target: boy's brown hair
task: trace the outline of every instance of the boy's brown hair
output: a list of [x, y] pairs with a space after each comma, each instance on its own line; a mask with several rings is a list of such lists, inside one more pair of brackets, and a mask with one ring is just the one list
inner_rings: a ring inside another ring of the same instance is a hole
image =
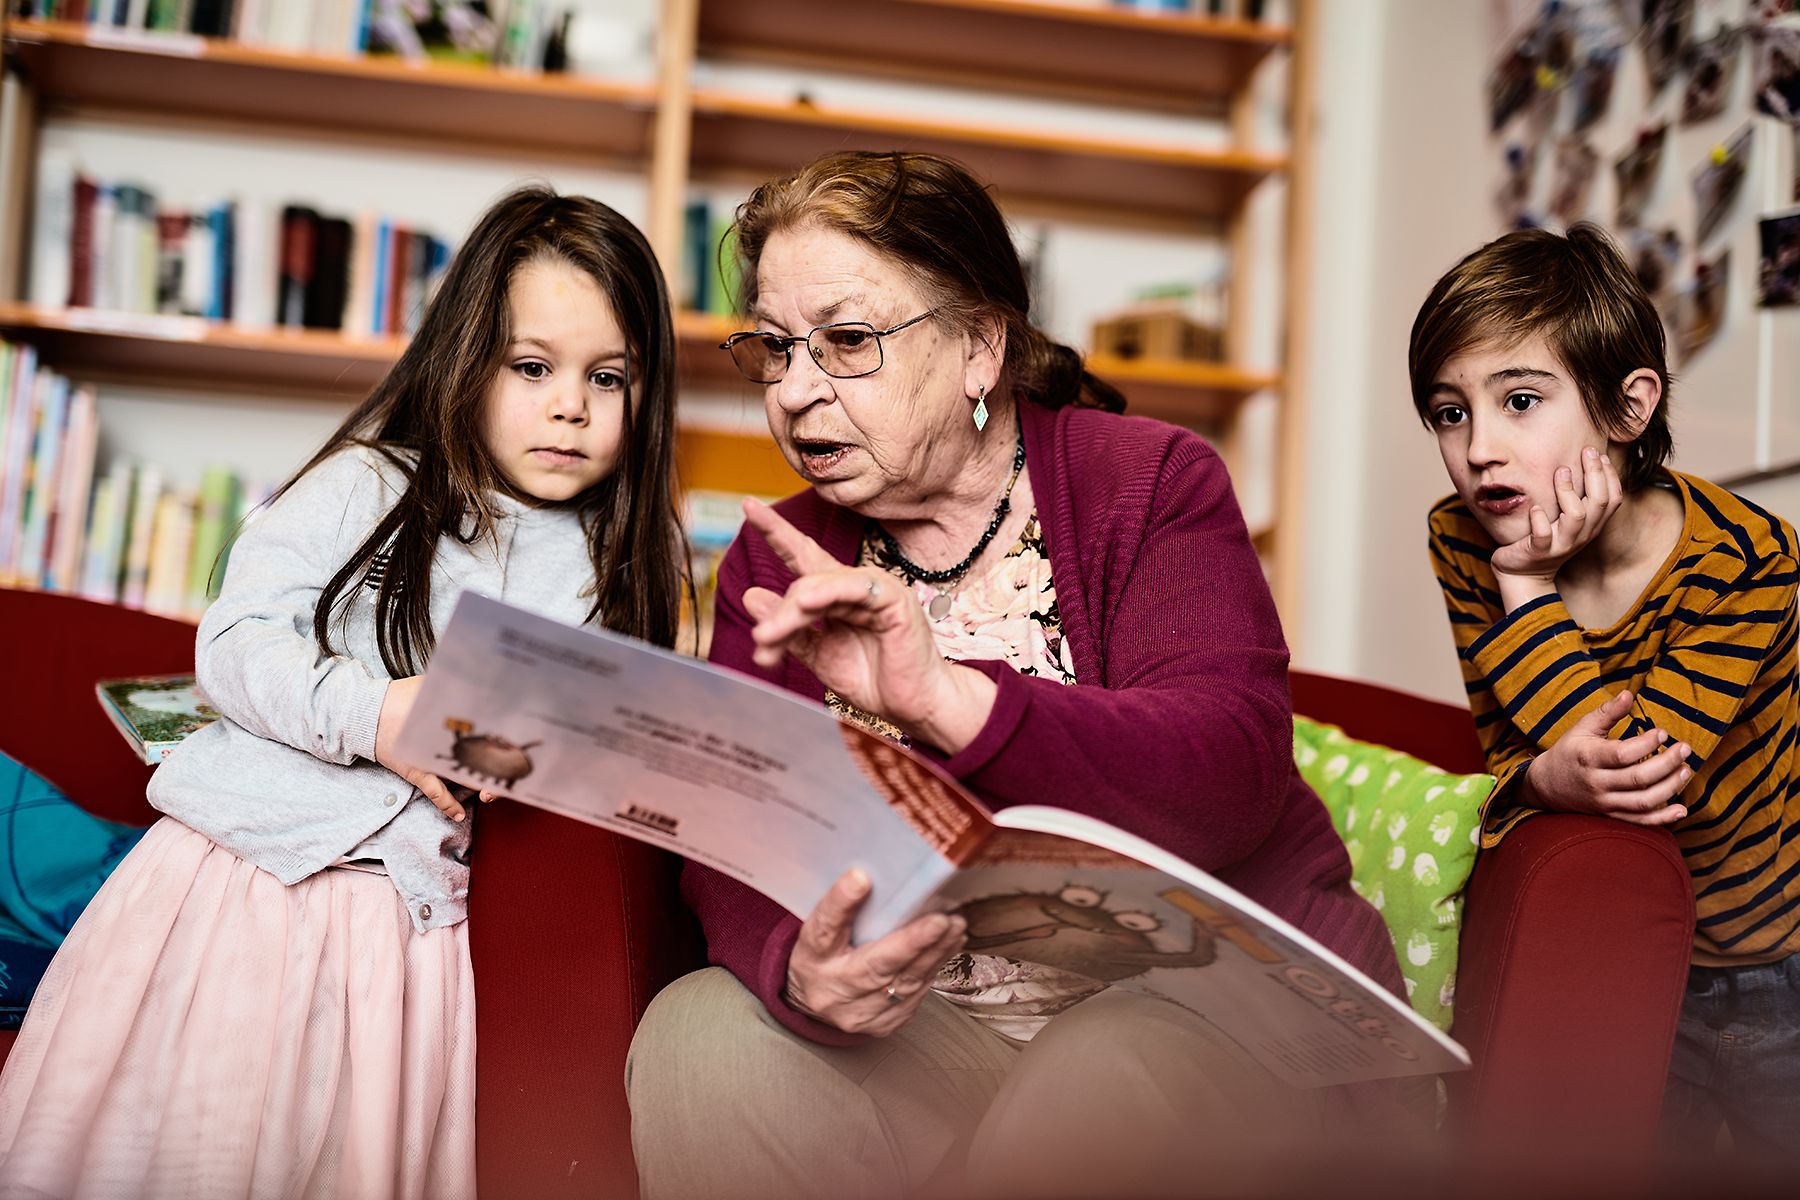
[[1603, 432], [1628, 429], [1631, 412], [1622, 384], [1637, 369], [1653, 369], [1661, 380], [1661, 398], [1641, 434], [1629, 446], [1620, 482], [1628, 493], [1650, 485], [1673, 448], [1667, 413], [1672, 380], [1667, 368], [1665, 332], [1656, 307], [1619, 250], [1602, 230], [1585, 222], [1571, 227], [1566, 236], [1540, 229], [1511, 232], [1468, 255], [1437, 282], [1415, 318], [1410, 340], [1409, 373], [1415, 408], [1428, 426], [1431, 391], [1444, 364], [1476, 347], [1493, 342], [1510, 345], [1540, 334], [1572, 374], [1591, 422]]

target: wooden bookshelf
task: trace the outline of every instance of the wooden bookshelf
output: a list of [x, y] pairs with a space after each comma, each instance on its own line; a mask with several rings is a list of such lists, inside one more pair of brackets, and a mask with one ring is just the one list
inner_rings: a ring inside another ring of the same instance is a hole
[[1137, 105], [1189, 110], [1218, 106], [1238, 94], [1267, 55], [1291, 43], [1289, 30], [1256, 22], [1172, 13], [1151, 13], [1030, 0], [757, 0], [756, 3], [703, 4], [698, 27], [699, 49], [708, 56], [821, 66], [979, 87], [1002, 87], [1076, 98], [1109, 98]]
[[381, 134], [440, 143], [450, 148], [538, 152], [641, 160], [647, 157], [656, 90], [652, 85], [449, 64], [413, 64], [391, 58], [304, 54], [182, 34], [136, 33], [66, 22], [9, 21], [5, 27], [8, 58], [18, 61], [44, 103], [180, 117], [220, 119], [330, 133]]
[[397, 359], [406, 342], [399, 338], [352, 338], [334, 331], [277, 328], [257, 331], [199, 318], [144, 315], [81, 309], [48, 309], [25, 304], [0, 303], [0, 331], [36, 343], [45, 359], [70, 374], [94, 380], [175, 386], [200, 384], [208, 389], [269, 389], [311, 392], [330, 399], [355, 399], [367, 394]]
[[1253, 186], [1287, 166], [1285, 156], [1234, 150], [1216, 150], [1167, 143], [1051, 133], [881, 111], [781, 101], [712, 89], [696, 89], [693, 94], [692, 160], [696, 171], [766, 178], [831, 150], [898, 148], [942, 154], [962, 160], [996, 188], [1004, 202], [1042, 204], [1108, 214], [1134, 214], [1187, 225], [1231, 217]]

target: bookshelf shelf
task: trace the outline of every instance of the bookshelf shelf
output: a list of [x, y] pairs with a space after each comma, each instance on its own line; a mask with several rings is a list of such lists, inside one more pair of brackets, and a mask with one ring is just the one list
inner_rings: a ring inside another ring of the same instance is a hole
[[699, 87], [693, 93], [692, 161], [697, 170], [766, 178], [830, 150], [900, 148], [944, 154], [963, 160], [995, 186], [1004, 202], [1044, 204], [1112, 215], [1127, 214], [1163, 219], [1191, 228], [1197, 221], [1229, 218], [1255, 184], [1286, 167], [1285, 156], [1234, 150], [1214, 150], [1155, 142], [1060, 135], [862, 109], [782, 101]]
[[1256, 22], [1175, 14], [1155, 14], [1027, 0], [760, 0], [755, 4], [706, 4], [700, 9], [699, 50], [711, 57], [822, 65], [985, 87], [1000, 86], [1069, 97], [1116, 96], [1133, 103], [1188, 110], [1223, 103], [1239, 93], [1256, 67], [1272, 52], [1291, 43], [1289, 30]]
[[[1213, 427], [1229, 419], [1247, 396], [1281, 385], [1278, 375], [1214, 363], [1122, 359], [1104, 356], [1090, 356], [1088, 369], [1121, 389], [1127, 395], [1130, 413]], [[717, 346], [731, 333], [746, 327], [740, 319], [714, 314], [688, 312], [677, 317], [677, 334], [685, 379], [740, 385], [750, 388]]]
[[198, 318], [158, 316], [79, 309], [50, 309], [24, 304], [0, 303], [0, 332], [30, 337], [51, 361], [71, 366], [81, 378], [167, 384], [200, 383], [211, 389], [226, 387], [302, 390], [335, 399], [360, 399], [385, 373], [405, 347], [403, 338], [355, 339], [333, 331], [297, 329], [252, 330]]
[[74, 106], [362, 134], [375, 133], [435, 141], [454, 147], [550, 152], [642, 160], [647, 154], [656, 93], [652, 85], [441, 64], [417, 65], [389, 58], [303, 54], [190, 35], [133, 33], [67, 22], [12, 21], [6, 24], [7, 56], [19, 62], [44, 101]]

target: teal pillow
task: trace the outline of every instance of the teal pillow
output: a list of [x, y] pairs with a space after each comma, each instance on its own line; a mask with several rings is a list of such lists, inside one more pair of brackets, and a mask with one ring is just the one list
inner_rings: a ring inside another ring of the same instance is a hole
[[5, 754], [0, 754], [0, 1029], [17, 1028], [36, 985], [55, 950], [111, 871], [143, 834], [142, 829], [96, 818], [64, 797], [51, 783]]
[[1353, 739], [1337, 727], [1295, 717], [1295, 759], [1303, 778], [1321, 797], [1351, 857], [1353, 887], [1381, 913], [1393, 938], [1409, 999], [1415, 1011], [1445, 1031], [1451, 1025], [1462, 892], [1472, 871], [1479, 842], [1480, 809], [1497, 781], [1490, 774], [1456, 776], [1404, 753]]

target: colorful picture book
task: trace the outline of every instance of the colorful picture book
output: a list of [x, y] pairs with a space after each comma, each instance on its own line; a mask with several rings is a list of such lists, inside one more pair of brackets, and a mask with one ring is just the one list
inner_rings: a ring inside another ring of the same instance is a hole
[[147, 764], [157, 764], [186, 737], [215, 720], [220, 714], [207, 702], [193, 675], [162, 675], [98, 681], [95, 692], [105, 713], [138, 756]]
[[1132, 989], [1199, 1014], [1284, 1081], [1301, 1088], [1466, 1068], [1468, 1054], [1396, 997], [1329, 950], [1245, 896], [1157, 846], [1084, 814], [1024, 805], [994, 812], [912, 750], [784, 690], [617, 635], [570, 627], [467, 591], [457, 603], [396, 747], [399, 757], [470, 787], [486, 789], [671, 850], [732, 876], [803, 917], [847, 868], [862, 868], [873, 887], [855, 920], [854, 939], [869, 942], [930, 911], [960, 912], [983, 971], [1003, 968], [1076, 999], [1110, 987]]

